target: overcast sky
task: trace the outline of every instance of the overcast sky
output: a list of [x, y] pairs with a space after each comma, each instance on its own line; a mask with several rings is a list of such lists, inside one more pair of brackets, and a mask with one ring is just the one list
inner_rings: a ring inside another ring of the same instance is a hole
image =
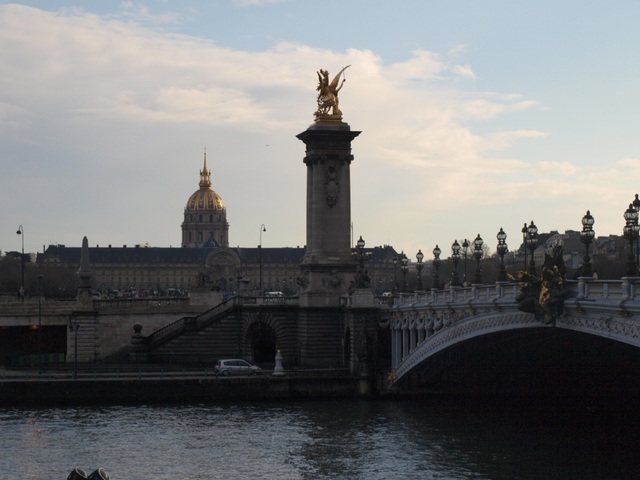
[[205, 147], [214, 189], [226, 204], [231, 246], [253, 247], [259, 243], [261, 223], [268, 228], [261, 240], [264, 247], [305, 245], [305, 187], [304, 144], [295, 137], [313, 122], [318, 68], [334, 73], [350, 63], [339, 101], [346, 122], [361, 135], [352, 142], [352, 220], [355, 239], [362, 235], [368, 246], [389, 244], [413, 258], [420, 247], [429, 259], [437, 243], [448, 258], [452, 241], [481, 235], [494, 253], [498, 229], [504, 228], [509, 246], [518, 247], [524, 222], [534, 221], [541, 231], [581, 229], [581, 219], [588, 208], [595, 218], [595, 235], [622, 234], [624, 211], [640, 190], [640, 3], [636, 0], [441, 1], [289, 0], [215, 0], [80, 1], [34, 0], [0, 4], [0, 251], [20, 250], [19, 224], [24, 228], [25, 252], [41, 251], [46, 244], [80, 245], [85, 234], [92, 246], [148, 244], [161, 247], [180, 247], [183, 210], [190, 195], [197, 190]]

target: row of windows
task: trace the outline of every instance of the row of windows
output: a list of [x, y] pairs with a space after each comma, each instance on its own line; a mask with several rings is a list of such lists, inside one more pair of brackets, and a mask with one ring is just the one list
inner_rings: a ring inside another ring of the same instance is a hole
[[[185, 222], [196, 223], [194, 222], [203, 223], [205, 220], [206, 216], [202, 214], [197, 215], [197, 217], [194, 213], [189, 215], [185, 215]], [[224, 220], [221, 215], [218, 216], [216, 220], [214, 220], [214, 215], [209, 213], [208, 218], [208, 222], [210, 223], [214, 223], [214, 221], [219, 222], [223, 222]]]

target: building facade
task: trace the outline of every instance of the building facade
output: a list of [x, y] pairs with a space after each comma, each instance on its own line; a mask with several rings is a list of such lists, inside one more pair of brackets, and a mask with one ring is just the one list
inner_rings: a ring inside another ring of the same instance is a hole
[[[229, 228], [224, 201], [212, 188], [211, 174], [205, 154], [203, 167], [200, 171], [199, 188], [187, 199], [182, 225], [182, 248], [152, 247], [146, 245], [122, 246], [89, 246], [89, 259], [92, 288], [102, 296], [180, 296], [194, 290], [213, 290], [230, 293], [238, 291], [242, 294], [259, 296], [267, 292], [280, 292], [285, 295], [296, 295], [307, 285], [300, 268], [305, 256], [305, 247], [255, 248], [229, 247]], [[367, 248], [372, 289], [378, 293], [393, 289], [396, 252], [391, 246]], [[65, 268], [77, 273], [80, 264], [81, 248], [51, 245], [37, 259], [42, 266]]]

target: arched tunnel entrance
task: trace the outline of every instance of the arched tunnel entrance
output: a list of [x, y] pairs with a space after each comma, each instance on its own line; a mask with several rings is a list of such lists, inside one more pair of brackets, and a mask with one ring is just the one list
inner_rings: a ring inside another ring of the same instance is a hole
[[627, 398], [631, 392], [636, 396], [640, 393], [640, 349], [611, 339], [574, 331], [556, 328], [535, 328], [514, 330], [489, 334], [461, 342], [430, 357], [406, 376], [401, 383], [404, 390], [464, 394], [531, 394], [557, 396], [575, 396], [587, 398], [600, 396], [611, 398], [622, 392]]
[[264, 322], [259, 321], [252, 324], [249, 328], [247, 336], [250, 344], [252, 359], [253, 362], [259, 364], [270, 364], [274, 363], [276, 352], [276, 337], [274, 329]]

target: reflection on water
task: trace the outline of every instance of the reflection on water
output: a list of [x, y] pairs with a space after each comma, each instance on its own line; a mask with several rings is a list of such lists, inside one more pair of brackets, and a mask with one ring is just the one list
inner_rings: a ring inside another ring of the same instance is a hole
[[612, 415], [605, 416], [582, 409], [561, 412], [520, 404], [508, 408], [491, 403], [457, 404], [451, 402], [323, 401], [324, 402], [137, 406], [19, 409], [0, 409], [1, 479], [63, 480], [75, 465], [90, 471], [103, 466], [114, 480], [174, 479], [396, 479], [628, 479], [640, 476], [637, 428], [627, 419]]

